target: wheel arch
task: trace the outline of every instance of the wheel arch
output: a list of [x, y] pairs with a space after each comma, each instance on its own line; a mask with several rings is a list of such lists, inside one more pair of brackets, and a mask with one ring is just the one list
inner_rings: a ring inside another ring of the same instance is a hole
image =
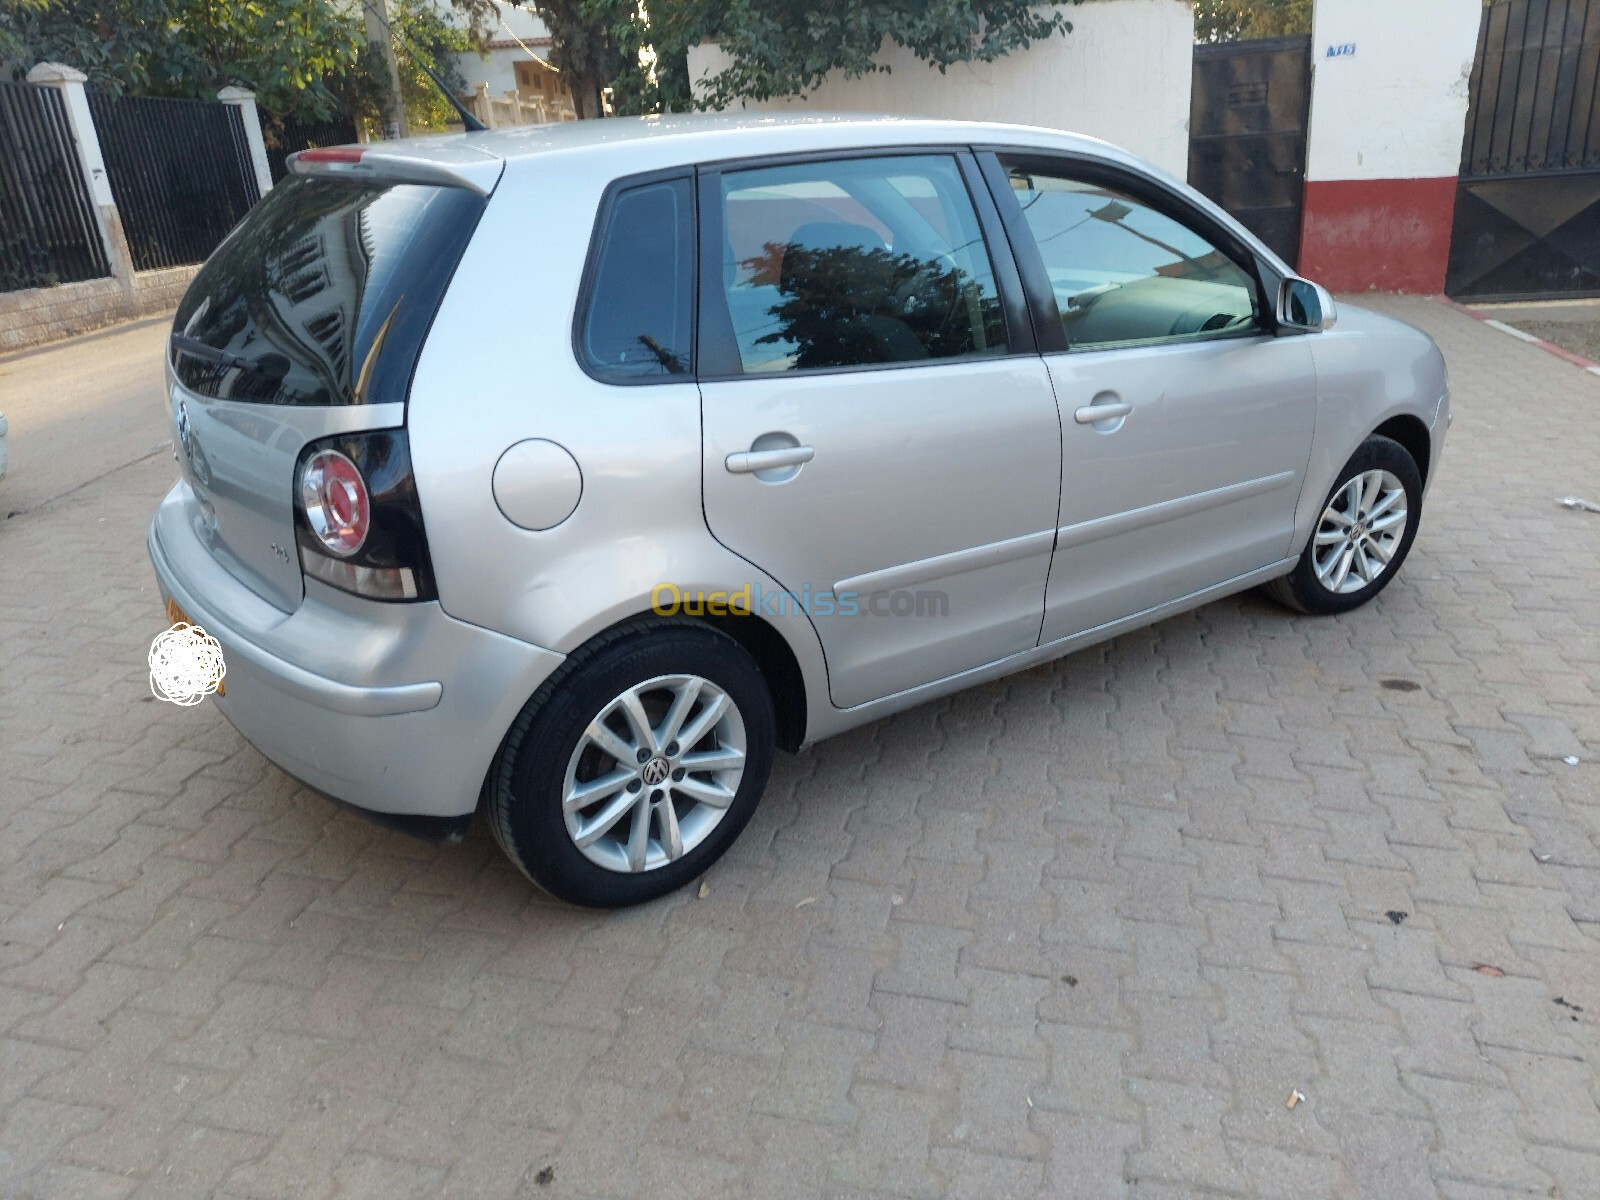
[[704, 626], [715, 629], [731, 638], [752, 656], [766, 681], [773, 703], [776, 720], [777, 746], [793, 754], [804, 742], [808, 724], [807, 691], [804, 672], [797, 656], [782, 633], [760, 615], [727, 613], [723, 615], [689, 614], [665, 616], [650, 610], [641, 610], [620, 618], [589, 636], [573, 653], [593, 644], [636, 630], [642, 632], [669, 625]]
[[1431, 434], [1426, 424], [1414, 415], [1406, 413], [1394, 416], [1386, 420], [1373, 430], [1371, 436], [1384, 436], [1400, 444], [1414, 460], [1425, 487], [1426, 486], [1431, 458]]

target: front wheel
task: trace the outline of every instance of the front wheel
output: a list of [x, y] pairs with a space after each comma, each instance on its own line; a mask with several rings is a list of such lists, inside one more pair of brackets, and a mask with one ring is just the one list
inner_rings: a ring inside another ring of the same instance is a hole
[[1296, 611], [1318, 615], [1344, 613], [1368, 602], [1386, 587], [1398, 572], [1412, 545], [1420, 518], [1423, 484], [1418, 466], [1406, 449], [1390, 438], [1374, 435], [1364, 442], [1343, 469], [1329, 494], [1313, 535], [1292, 573], [1267, 585], [1268, 595]]
[[726, 850], [751, 816], [767, 781], [775, 735], [773, 704], [760, 668], [737, 642], [717, 630], [691, 624], [650, 622], [605, 637], [576, 653], [529, 703], [507, 736], [492, 768], [486, 800], [491, 827], [502, 848], [533, 882], [562, 900], [593, 907], [619, 907], [658, 898], [698, 876]]

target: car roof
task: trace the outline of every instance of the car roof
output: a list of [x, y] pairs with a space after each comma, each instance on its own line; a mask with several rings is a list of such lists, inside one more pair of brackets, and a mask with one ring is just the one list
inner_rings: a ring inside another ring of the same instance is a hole
[[1133, 157], [1098, 139], [1064, 131], [1014, 125], [867, 114], [819, 113], [698, 113], [572, 121], [479, 132], [430, 135], [368, 144], [366, 153], [461, 166], [491, 158], [510, 162], [536, 155], [577, 152], [615, 157], [633, 163], [644, 150], [660, 166], [775, 154], [888, 145], [996, 143], [1075, 150], [1134, 162]]

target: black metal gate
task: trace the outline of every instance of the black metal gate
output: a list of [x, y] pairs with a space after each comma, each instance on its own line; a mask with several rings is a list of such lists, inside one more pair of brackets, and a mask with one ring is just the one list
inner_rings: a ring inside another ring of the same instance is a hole
[[234, 105], [188, 100], [90, 94], [90, 104], [111, 186], [135, 267], [140, 270], [177, 266], [203, 261], [260, 197], [240, 110]]
[[1190, 132], [1189, 182], [1247, 226], [1292, 266], [1296, 262], [1300, 238], [1311, 77], [1310, 37], [1284, 38], [1197, 45], [1195, 49]]
[[1600, 295], [1600, 0], [1498, 0], [1485, 11], [1473, 75], [1446, 290], [1453, 298], [1481, 300]]
[[97, 220], [72, 139], [63, 97], [57, 90], [23, 83], [0, 82], [0, 291], [82, 281], [110, 274]]

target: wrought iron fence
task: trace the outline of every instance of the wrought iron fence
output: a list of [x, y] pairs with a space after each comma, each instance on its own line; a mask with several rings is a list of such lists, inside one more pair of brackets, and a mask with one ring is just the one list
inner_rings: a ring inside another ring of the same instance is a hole
[[113, 193], [136, 270], [177, 266], [203, 261], [259, 198], [241, 111], [235, 106], [212, 102], [90, 93], [90, 104]]
[[80, 169], [62, 96], [54, 89], [22, 83], [0, 82], [0, 291], [82, 281], [110, 274], [90, 195]]
[[1463, 152], [1462, 175], [1470, 178], [1578, 170], [1600, 170], [1600, 0], [1500, 0], [1485, 11], [1471, 87], [1471, 107]]
[[286, 120], [276, 129], [269, 128], [265, 132], [267, 143], [267, 157], [272, 180], [275, 184], [288, 173], [287, 159], [290, 154], [309, 148], [349, 144], [359, 140], [354, 122], [348, 118], [340, 118], [326, 122], [308, 123]]

